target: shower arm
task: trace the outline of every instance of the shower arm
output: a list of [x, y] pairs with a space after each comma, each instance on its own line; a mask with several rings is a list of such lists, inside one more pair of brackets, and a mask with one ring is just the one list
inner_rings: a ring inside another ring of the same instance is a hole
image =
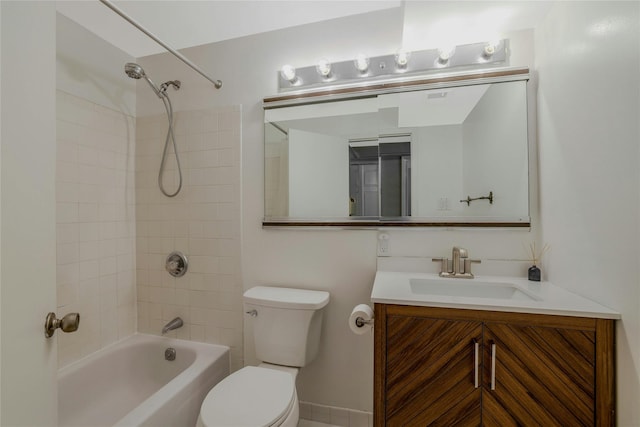
[[108, 0], [98, 0], [102, 3], [141, 31], [164, 48], [201, 75], [214, 84], [215, 88], [218, 89], [222, 87], [222, 80], [216, 80], [210, 77], [196, 65], [180, 53], [163, 42], [141, 25]]

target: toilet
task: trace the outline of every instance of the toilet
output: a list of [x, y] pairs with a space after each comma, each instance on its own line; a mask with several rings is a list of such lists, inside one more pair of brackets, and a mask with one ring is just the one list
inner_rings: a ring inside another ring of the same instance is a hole
[[314, 359], [319, 347], [323, 309], [329, 303], [329, 292], [276, 287], [258, 286], [246, 291], [243, 296], [244, 310], [252, 323], [256, 356], [262, 363], [258, 366], [247, 366], [231, 374], [211, 389], [203, 401], [197, 427], [296, 427], [299, 419], [299, 406], [295, 383], [298, 370]]

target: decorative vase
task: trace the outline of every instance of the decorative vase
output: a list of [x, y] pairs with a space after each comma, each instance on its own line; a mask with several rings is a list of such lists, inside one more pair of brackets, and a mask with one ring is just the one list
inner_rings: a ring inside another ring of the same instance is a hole
[[528, 280], [533, 281], [541, 281], [541, 270], [534, 264], [533, 266], [528, 269]]

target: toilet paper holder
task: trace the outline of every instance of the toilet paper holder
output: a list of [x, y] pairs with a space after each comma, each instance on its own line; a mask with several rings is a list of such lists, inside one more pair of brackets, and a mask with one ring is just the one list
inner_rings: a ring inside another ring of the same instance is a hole
[[359, 316], [359, 317], [356, 318], [355, 321], [356, 326], [360, 328], [365, 326], [366, 325], [370, 325], [374, 323], [374, 319], [364, 319], [364, 318]]
[[366, 304], [359, 304], [354, 307], [349, 317], [349, 327], [353, 333], [358, 335], [362, 335], [373, 329], [374, 325], [374, 313], [370, 306]]

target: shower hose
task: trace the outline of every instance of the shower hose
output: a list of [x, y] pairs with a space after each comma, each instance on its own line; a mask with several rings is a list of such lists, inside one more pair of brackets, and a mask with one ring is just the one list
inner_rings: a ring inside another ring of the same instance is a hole
[[[175, 197], [180, 191], [182, 187], [182, 180], [183, 182], [181, 167], [174, 134], [173, 125], [173, 111], [171, 102], [167, 94], [163, 91], [161, 91], [162, 96], [161, 97], [167, 113], [169, 125], [167, 132], [164, 149], [158, 176], [158, 183], [160, 191], [167, 197]], [[172, 142], [177, 166], [179, 179], [177, 189], [172, 194], [166, 191], [163, 185], [163, 178], [167, 155], [169, 150], [169, 145], [170, 141]]]

